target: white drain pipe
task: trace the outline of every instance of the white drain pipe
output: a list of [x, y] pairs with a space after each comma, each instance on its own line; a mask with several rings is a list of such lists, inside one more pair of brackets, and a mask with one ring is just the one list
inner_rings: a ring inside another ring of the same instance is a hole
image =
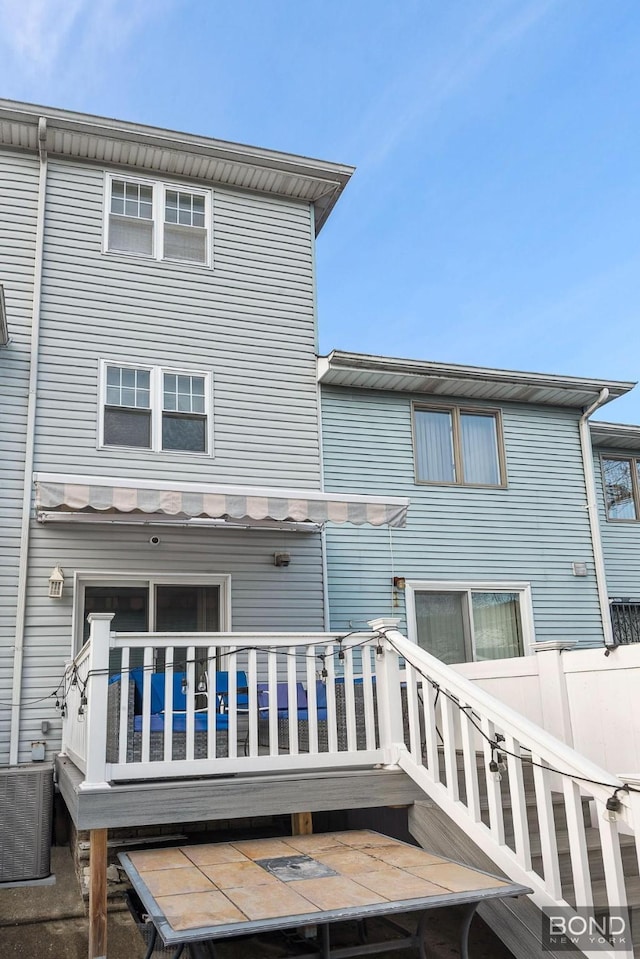
[[28, 567], [28, 559], [34, 452], [40, 328], [40, 316], [47, 176], [47, 122], [45, 117], [40, 117], [38, 123], [38, 149], [40, 163], [35, 242], [30, 353], [30, 364], [25, 453], [24, 479], [16, 617], [16, 625], [13, 664], [11, 721], [9, 763], [13, 765], [18, 764], [21, 709], [21, 702]]
[[614, 640], [611, 619], [604, 558], [601, 538], [595, 482], [591, 437], [588, 420], [593, 413], [609, 399], [609, 388], [603, 388], [595, 402], [585, 410], [579, 421], [579, 428], [587, 501], [587, 507], [593, 551], [596, 580], [605, 646], [614, 646]]

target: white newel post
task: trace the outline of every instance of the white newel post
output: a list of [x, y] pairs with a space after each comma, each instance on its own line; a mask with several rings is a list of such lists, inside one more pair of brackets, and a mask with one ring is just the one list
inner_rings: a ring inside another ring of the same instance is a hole
[[88, 788], [106, 785], [107, 706], [108, 702], [109, 659], [111, 624], [114, 613], [91, 613], [87, 618], [90, 625], [90, 648], [89, 671], [86, 690], [87, 704], [85, 711], [87, 727], [86, 749], [87, 749], [85, 778], [82, 788]]
[[378, 719], [380, 740], [386, 764], [391, 765], [397, 764], [400, 751], [405, 750], [400, 679], [399, 656], [386, 637], [393, 639], [394, 634], [403, 639], [397, 628], [399, 622], [398, 618], [382, 618], [367, 622], [372, 631], [381, 633], [380, 642], [382, 654], [376, 656], [376, 679], [379, 715]]
[[543, 726], [545, 730], [570, 746], [574, 745], [569, 698], [562, 656], [564, 652], [569, 651], [576, 645], [572, 642], [560, 641], [551, 641], [534, 644], [533, 648], [537, 659]]

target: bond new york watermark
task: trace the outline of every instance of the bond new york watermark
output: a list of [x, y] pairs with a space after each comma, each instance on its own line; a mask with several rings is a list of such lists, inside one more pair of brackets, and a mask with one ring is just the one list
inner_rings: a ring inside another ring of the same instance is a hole
[[612, 909], [605, 911], [583, 908], [577, 909], [555, 907], [542, 909], [542, 951], [566, 952], [585, 951], [623, 951], [632, 949], [631, 927], [629, 913], [626, 908]]

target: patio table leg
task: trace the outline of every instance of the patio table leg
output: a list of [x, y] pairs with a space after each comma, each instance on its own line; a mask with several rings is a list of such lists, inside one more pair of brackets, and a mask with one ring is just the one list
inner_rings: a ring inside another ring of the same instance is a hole
[[470, 928], [478, 903], [476, 902], [470, 904], [466, 909], [460, 932], [460, 947], [461, 959], [468, 959], [468, 943]]
[[322, 959], [330, 959], [331, 954], [330, 947], [330, 923], [326, 923], [321, 925], [321, 937], [322, 955]]
[[144, 959], [150, 959], [154, 951], [157, 938], [157, 929], [155, 925], [152, 925], [147, 951], [145, 955]]

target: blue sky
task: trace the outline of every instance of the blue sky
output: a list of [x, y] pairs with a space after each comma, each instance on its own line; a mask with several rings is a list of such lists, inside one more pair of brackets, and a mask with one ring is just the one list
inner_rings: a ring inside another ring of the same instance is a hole
[[[358, 170], [318, 240], [318, 272], [321, 350], [333, 348], [509, 368], [633, 380], [640, 378], [640, 4], [631, 0], [208, 0], [0, 0], [0, 96], [106, 115], [354, 164]], [[603, 418], [640, 423], [640, 388], [603, 411]]]

